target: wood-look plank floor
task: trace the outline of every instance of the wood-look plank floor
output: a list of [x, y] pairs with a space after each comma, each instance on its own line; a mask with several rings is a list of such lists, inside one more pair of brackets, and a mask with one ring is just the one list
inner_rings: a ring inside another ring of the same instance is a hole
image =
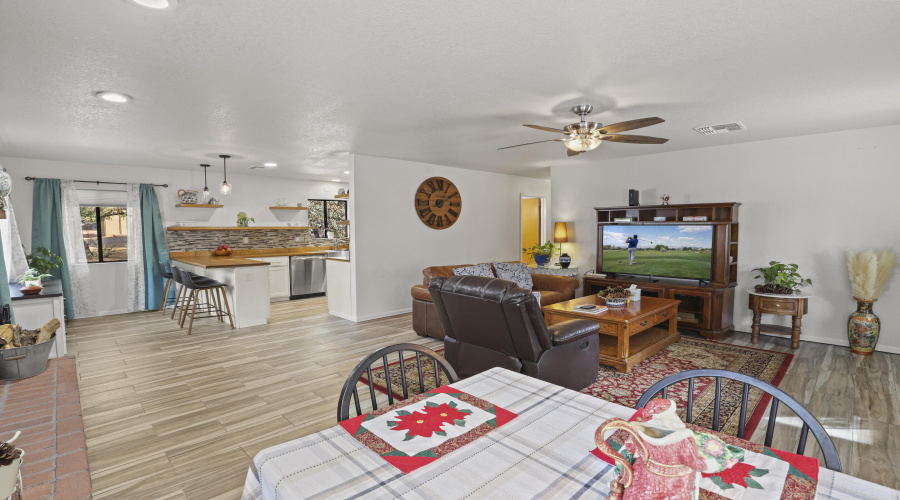
[[[335, 425], [336, 401], [345, 378], [359, 360], [382, 346], [409, 341], [436, 348], [443, 342], [414, 335], [409, 314], [357, 324], [328, 315], [325, 298], [274, 303], [269, 325], [233, 331], [214, 320], [197, 320], [192, 336], [158, 313], [149, 312], [76, 320], [68, 323], [68, 348], [77, 360], [89, 461], [95, 498], [238, 498], [252, 457], [261, 449]], [[900, 356], [879, 354], [869, 358], [852, 356], [846, 348], [804, 343], [798, 351], [789, 349], [789, 339], [764, 337], [756, 347], [794, 353], [796, 357], [781, 386], [817, 415], [832, 435], [844, 463], [844, 472], [900, 489], [900, 421], [897, 386], [900, 381]], [[779, 415], [775, 446], [791, 450], [796, 444], [788, 440], [799, 432], [799, 424], [788, 415]], [[736, 334], [728, 343], [749, 345], [749, 334]], [[816, 446], [809, 446], [808, 454], [815, 454]]]

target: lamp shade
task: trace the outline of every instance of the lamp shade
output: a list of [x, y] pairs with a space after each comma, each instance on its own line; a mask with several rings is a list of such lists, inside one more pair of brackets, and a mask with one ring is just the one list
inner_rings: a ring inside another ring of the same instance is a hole
[[554, 243], [563, 243], [568, 242], [568, 237], [567, 226], [565, 222], [556, 222], [554, 230]]

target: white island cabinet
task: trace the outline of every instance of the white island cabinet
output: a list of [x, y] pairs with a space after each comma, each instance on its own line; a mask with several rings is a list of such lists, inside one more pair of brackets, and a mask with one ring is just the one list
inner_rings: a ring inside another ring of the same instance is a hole
[[352, 303], [351, 288], [351, 266], [349, 258], [334, 258], [328, 257], [327, 262], [326, 284], [329, 314], [345, 319], [356, 321]]
[[172, 264], [184, 270], [208, 277], [224, 283], [226, 293], [236, 329], [268, 324], [270, 302], [268, 262], [244, 258], [207, 256], [171, 256]]

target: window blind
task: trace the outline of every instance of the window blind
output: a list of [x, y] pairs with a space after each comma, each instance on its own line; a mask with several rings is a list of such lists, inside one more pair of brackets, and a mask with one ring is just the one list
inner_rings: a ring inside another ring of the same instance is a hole
[[127, 207], [127, 197], [125, 191], [107, 190], [83, 190], [79, 189], [77, 192], [78, 201], [80, 206], [101, 207]]

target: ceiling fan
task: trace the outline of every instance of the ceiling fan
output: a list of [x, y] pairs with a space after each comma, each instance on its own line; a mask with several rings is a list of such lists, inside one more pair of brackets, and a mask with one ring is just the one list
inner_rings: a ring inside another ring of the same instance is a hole
[[498, 150], [545, 142], [563, 142], [567, 148], [567, 155], [571, 157], [594, 149], [600, 145], [602, 141], [618, 142], [636, 144], [665, 144], [669, 139], [646, 136], [617, 134], [620, 132], [642, 128], [661, 123], [666, 120], [656, 117], [652, 117], [632, 120], [604, 126], [600, 122], [585, 122], [585, 116], [589, 115], [593, 109], [591, 105], [580, 105], [572, 108], [572, 112], [580, 117], [580, 122], [568, 125], [561, 129], [527, 124], [523, 126], [541, 130], [564, 134], [568, 137], [534, 142], [500, 148]]

